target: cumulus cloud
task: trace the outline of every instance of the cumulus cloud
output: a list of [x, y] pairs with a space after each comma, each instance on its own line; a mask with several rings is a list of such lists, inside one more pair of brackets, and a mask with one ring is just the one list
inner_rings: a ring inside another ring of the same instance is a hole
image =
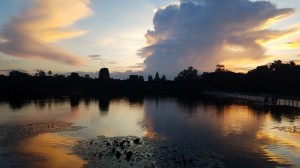
[[79, 65], [84, 61], [79, 57], [54, 45], [53, 43], [61, 40], [70, 38], [84, 34], [85, 31], [75, 29], [72, 26], [75, 22], [92, 14], [92, 12], [88, 6], [89, 0], [33, 0], [30, 8], [26, 9], [18, 16], [13, 18], [5, 25], [1, 31], [0, 52], [13, 56], [25, 58], [40, 58], [48, 60], [56, 61], [72, 65]]
[[154, 30], [148, 30], [145, 36], [148, 45], [139, 51], [139, 55], [145, 58], [144, 62], [146, 66], [145, 71], [152, 72], [158, 71], [165, 72], [169, 74], [175, 74], [189, 66], [193, 66], [198, 69], [204, 71], [209, 71], [214, 70], [215, 65], [226, 61], [236, 65], [240, 59], [247, 64], [245, 60], [262, 60], [266, 49], [263, 45], [270, 41], [287, 35], [293, 33], [294, 29], [286, 30], [269, 30], [268, 26], [294, 13], [295, 9], [287, 8], [279, 9], [273, 4], [267, 1], [233, 0], [181, 0], [180, 4], [171, 5], [157, 10], [153, 20]]

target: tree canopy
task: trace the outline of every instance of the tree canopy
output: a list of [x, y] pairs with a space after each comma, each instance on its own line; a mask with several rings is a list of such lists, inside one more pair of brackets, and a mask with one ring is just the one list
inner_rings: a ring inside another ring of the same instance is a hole
[[176, 76], [174, 80], [177, 81], [190, 81], [199, 79], [198, 74], [198, 70], [194, 69], [191, 65], [190, 67], [187, 68], [189, 69], [186, 69], [180, 72], [177, 77]]

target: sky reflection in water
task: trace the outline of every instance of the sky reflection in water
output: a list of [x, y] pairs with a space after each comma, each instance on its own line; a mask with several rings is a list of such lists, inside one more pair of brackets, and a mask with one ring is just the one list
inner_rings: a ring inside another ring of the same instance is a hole
[[79, 165], [85, 163], [76, 156], [67, 154], [76, 140], [94, 138], [99, 135], [112, 136], [125, 136], [130, 135], [186, 141], [201, 143], [222, 155], [227, 167], [252, 167], [255, 162], [255, 167], [300, 166], [300, 134], [283, 132], [276, 129], [271, 129], [275, 126], [300, 126], [299, 112], [292, 109], [288, 109], [283, 113], [282, 109], [272, 110], [257, 106], [232, 102], [223, 102], [207, 99], [169, 98], [162, 98], [158, 97], [148, 98], [119, 98], [111, 99], [107, 98], [91, 99], [83, 99], [74, 97], [69, 98], [42, 100], [37, 100], [13, 102], [6, 101], [0, 103], [0, 124], [4, 124], [14, 122], [21, 122], [64, 121], [69, 121], [86, 128], [78, 131], [57, 133], [53, 134], [43, 134], [33, 138], [22, 140], [19, 146], [13, 148], [19, 152], [33, 153], [47, 159], [47, 162], [37, 163], [59, 167], [70, 166], [69, 162]]

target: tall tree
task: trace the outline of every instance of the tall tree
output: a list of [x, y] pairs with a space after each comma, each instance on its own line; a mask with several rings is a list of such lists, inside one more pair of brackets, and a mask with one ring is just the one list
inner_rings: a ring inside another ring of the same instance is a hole
[[52, 71], [50, 69], [48, 72], [49, 77], [50, 76], [52, 75]]
[[40, 77], [45, 77], [46, 75], [46, 73], [42, 70], [37, 70], [37, 73], [34, 75]]
[[225, 66], [220, 64], [218, 64], [217, 63], [215, 72], [222, 72], [226, 71], [225, 68]]
[[275, 60], [272, 64], [271, 62], [270, 68], [271, 70], [275, 71], [279, 69], [283, 64], [281, 60]]
[[198, 70], [194, 69], [191, 65], [189, 68], [188, 66], [188, 69], [181, 71], [178, 75], [174, 80], [177, 81], [184, 81], [197, 80], [198, 78]]

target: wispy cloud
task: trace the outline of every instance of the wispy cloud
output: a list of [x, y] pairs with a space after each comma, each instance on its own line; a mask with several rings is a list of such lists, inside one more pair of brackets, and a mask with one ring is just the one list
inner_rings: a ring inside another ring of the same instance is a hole
[[91, 59], [91, 61], [99, 60], [103, 59], [101, 57], [101, 55], [89, 55], [89, 56]]
[[237, 59], [229, 59], [219, 63], [227, 66], [224, 67], [228, 70], [236, 72], [241, 72], [245, 73], [249, 71], [250, 70], [254, 69], [255, 67], [259, 65], [263, 65], [274, 61], [276, 58], [276, 56], [269, 55], [267, 56], [260, 57], [258, 58], [244, 57]]
[[144, 63], [137, 63], [134, 65], [128, 67], [131, 69], [140, 69], [145, 67]]
[[80, 65], [83, 63], [83, 59], [76, 55], [54, 45], [54, 42], [82, 35], [86, 32], [83, 30], [78, 30], [72, 27], [75, 22], [92, 14], [91, 10], [88, 6], [90, 0], [55, 0], [51, 1], [45, 0], [34, 0], [28, 9], [26, 9], [18, 16], [13, 18], [5, 25], [1, 31], [0, 51], [8, 55], [17, 57], [28, 58], [40, 58], [48, 60], [56, 61], [72, 65]]
[[263, 62], [265, 53], [266, 49], [265, 44], [273, 40], [292, 34], [298, 29], [280, 30], [272, 30], [268, 28], [271, 24], [293, 14], [295, 10], [291, 8], [287, 8], [279, 9], [273, 4], [267, 1], [233, 0], [181, 0], [180, 4], [172, 5], [157, 10], [153, 20], [154, 30], [148, 30], [145, 36], [147, 41], [147, 46], [141, 49], [139, 54], [146, 59], [144, 62], [146, 66], [145, 71], [153, 72], [160, 71], [170, 73], [175, 73], [189, 66], [193, 66], [198, 69], [204, 71], [209, 71], [214, 69], [216, 64], [227, 61], [227, 63], [236, 63], [239, 59], [243, 62], [258, 60]]
[[290, 42], [286, 43], [286, 47], [293, 49], [299, 49], [300, 47], [300, 41], [298, 42], [299, 41], [295, 42]]

